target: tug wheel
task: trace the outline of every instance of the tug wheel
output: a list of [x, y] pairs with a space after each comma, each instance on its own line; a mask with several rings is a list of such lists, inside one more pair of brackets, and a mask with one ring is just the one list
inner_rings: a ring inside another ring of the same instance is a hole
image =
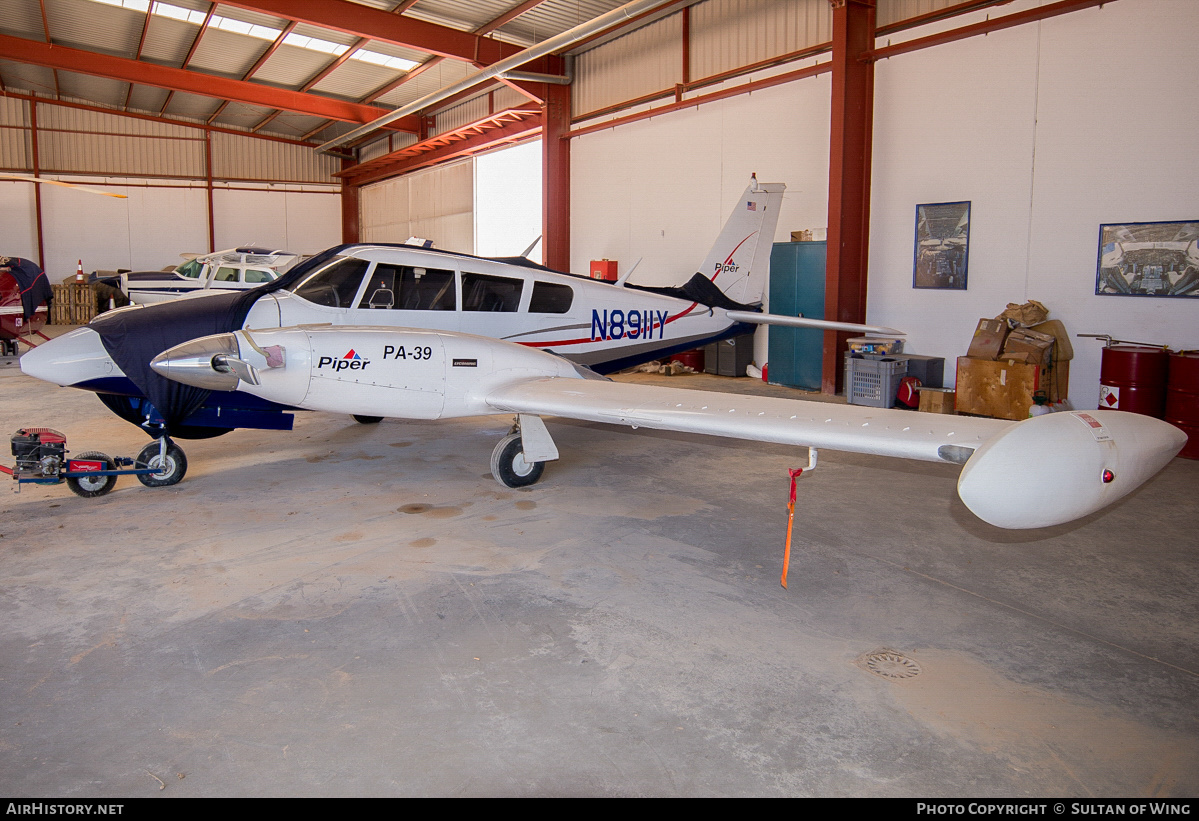
[[[97, 475], [66, 478], [66, 482], [70, 490], [77, 495], [84, 498], [93, 498], [105, 495], [112, 490], [116, 483], [118, 477], [114, 475]], [[87, 460], [103, 462], [105, 470], [116, 470], [116, 463], [112, 458], [103, 453], [97, 452], [86, 452], [75, 458], [79, 460]]]
[[544, 470], [545, 462], [529, 462], [524, 459], [522, 441], [519, 433], [510, 433], [500, 440], [491, 456], [491, 472], [495, 479], [508, 488], [517, 488], [532, 485], [538, 481]]
[[154, 468], [159, 471], [155, 473], [137, 475], [138, 480], [147, 487], [162, 487], [174, 485], [183, 479], [187, 469], [187, 460], [182, 450], [172, 442], [167, 443], [165, 457], [160, 454], [160, 446], [158, 442], [154, 442], [142, 449], [137, 458], [137, 467]]

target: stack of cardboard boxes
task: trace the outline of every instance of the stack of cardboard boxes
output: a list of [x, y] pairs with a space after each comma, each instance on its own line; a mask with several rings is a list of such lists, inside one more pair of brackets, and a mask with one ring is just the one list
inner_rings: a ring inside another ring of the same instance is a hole
[[1014, 420], [1027, 419], [1036, 392], [1044, 392], [1049, 404], [1064, 401], [1068, 395], [1069, 363], [1074, 353], [1067, 333], [1060, 320], [1040, 321], [1026, 326], [1022, 319], [1044, 320], [1036, 312], [1020, 311], [1027, 306], [1011, 306], [1000, 319], [980, 319], [966, 356], [957, 359], [956, 408], [958, 412]]

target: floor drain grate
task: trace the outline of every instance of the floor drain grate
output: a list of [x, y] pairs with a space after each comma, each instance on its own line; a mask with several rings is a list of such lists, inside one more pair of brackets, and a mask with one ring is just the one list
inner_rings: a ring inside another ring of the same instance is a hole
[[911, 678], [921, 674], [921, 668], [917, 662], [897, 652], [887, 650], [867, 654], [861, 661], [862, 666], [870, 672], [880, 677], [891, 680], [898, 680]]

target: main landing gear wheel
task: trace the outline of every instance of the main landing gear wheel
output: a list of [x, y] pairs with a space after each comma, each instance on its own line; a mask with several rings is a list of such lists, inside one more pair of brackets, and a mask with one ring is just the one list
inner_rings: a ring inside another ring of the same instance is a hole
[[[66, 482], [70, 490], [77, 495], [84, 498], [93, 498], [105, 495], [112, 490], [118, 478], [114, 475], [96, 475], [67, 478]], [[86, 452], [75, 458], [77, 460], [87, 460], [103, 462], [105, 470], [116, 470], [117, 466], [114, 460], [105, 454], [98, 452]]]
[[137, 466], [156, 469], [157, 473], [137, 474], [138, 480], [147, 487], [162, 487], [174, 485], [183, 479], [187, 469], [187, 461], [182, 450], [172, 442], [168, 441], [164, 457], [161, 453], [160, 443], [156, 441], [145, 447], [137, 456]]
[[532, 485], [538, 481], [544, 470], [545, 462], [529, 462], [524, 459], [522, 442], [520, 433], [510, 433], [500, 440], [491, 456], [491, 472], [495, 479], [507, 487], [516, 488]]
[[358, 423], [366, 425], [377, 424], [382, 421], [383, 417], [379, 416], [372, 416], [353, 414], [352, 417]]

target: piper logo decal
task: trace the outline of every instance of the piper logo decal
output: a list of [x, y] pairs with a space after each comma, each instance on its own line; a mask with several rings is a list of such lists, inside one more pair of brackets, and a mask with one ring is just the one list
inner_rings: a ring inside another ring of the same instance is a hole
[[336, 358], [329, 356], [321, 356], [318, 361], [318, 369], [329, 367], [335, 372], [339, 372], [345, 370], [364, 370], [370, 363], [370, 361], [362, 358], [355, 350], [351, 349], [341, 358]]

